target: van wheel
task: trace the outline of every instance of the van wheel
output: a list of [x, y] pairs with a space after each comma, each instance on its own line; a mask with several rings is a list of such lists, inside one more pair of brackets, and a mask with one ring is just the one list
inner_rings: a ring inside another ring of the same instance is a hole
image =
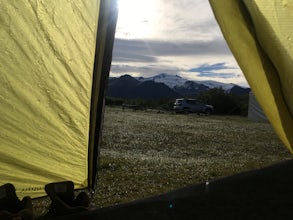
[[183, 111], [183, 113], [187, 114], [191, 113], [190, 112], [189, 108], [184, 108]]
[[210, 115], [211, 114], [211, 110], [210, 109], [206, 109], [205, 113], [206, 115]]

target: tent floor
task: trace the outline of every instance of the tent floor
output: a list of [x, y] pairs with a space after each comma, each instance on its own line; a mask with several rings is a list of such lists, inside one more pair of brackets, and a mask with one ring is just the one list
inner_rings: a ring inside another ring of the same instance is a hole
[[293, 219], [293, 160], [289, 160], [272, 166], [235, 175], [212, 181], [207, 184], [205, 183], [176, 190], [166, 194], [125, 204], [99, 209], [92, 211], [77, 214], [65, 217], [68, 219], [136, 219], [140, 220], [145, 219], [239, 219]]

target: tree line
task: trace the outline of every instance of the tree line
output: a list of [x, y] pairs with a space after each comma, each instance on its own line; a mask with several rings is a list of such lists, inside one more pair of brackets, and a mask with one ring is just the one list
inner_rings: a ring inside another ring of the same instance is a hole
[[[196, 96], [192, 96], [182, 97], [183, 98], [193, 98], [199, 100], [204, 103], [209, 104], [214, 106], [214, 110], [213, 114], [226, 115], [238, 115], [247, 116], [248, 110], [248, 104], [249, 98], [248, 94], [241, 96], [227, 93], [221, 88], [214, 88], [207, 91], [203, 92]], [[152, 108], [155, 109], [167, 111], [173, 111], [173, 107], [175, 99], [166, 98], [154, 99], [122, 99], [118, 98], [106, 97], [105, 104], [111, 106], [116, 106], [129, 105], [138, 106], [142, 109]]]

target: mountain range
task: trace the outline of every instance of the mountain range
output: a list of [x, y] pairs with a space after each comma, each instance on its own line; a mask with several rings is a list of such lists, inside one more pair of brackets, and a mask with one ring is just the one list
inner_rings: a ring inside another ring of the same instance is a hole
[[240, 96], [248, 94], [250, 92], [250, 88], [244, 88], [234, 84], [223, 83], [215, 81], [191, 81], [177, 75], [173, 75], [164, 73], [147, 78], [143, 77], [133, 77], [129, 75], [123, 75], [117, 78], [111, 77], [109, 78], [107, 91], [106, 95], [110, 97], [121, 98], [134, 99], [138, 98], [147, 99], [172, 98], [176, 98], [188, 96], [191, 97], [191, 96], [195, 97], [201, 92], [207, 91], [213, 88], [223, 88], [227, 93], [236, 95]]

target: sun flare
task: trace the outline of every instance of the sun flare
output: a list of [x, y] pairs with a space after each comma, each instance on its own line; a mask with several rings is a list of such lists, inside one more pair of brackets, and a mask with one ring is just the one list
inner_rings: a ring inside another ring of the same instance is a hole
[[123, 38], [144, 38], [151, 37], [152, 33], [155, 28], [156, 19], [157, 15], [157, 0], [119, 0], [118, 3], [119, 16], [118, 19], [116, 37]]

